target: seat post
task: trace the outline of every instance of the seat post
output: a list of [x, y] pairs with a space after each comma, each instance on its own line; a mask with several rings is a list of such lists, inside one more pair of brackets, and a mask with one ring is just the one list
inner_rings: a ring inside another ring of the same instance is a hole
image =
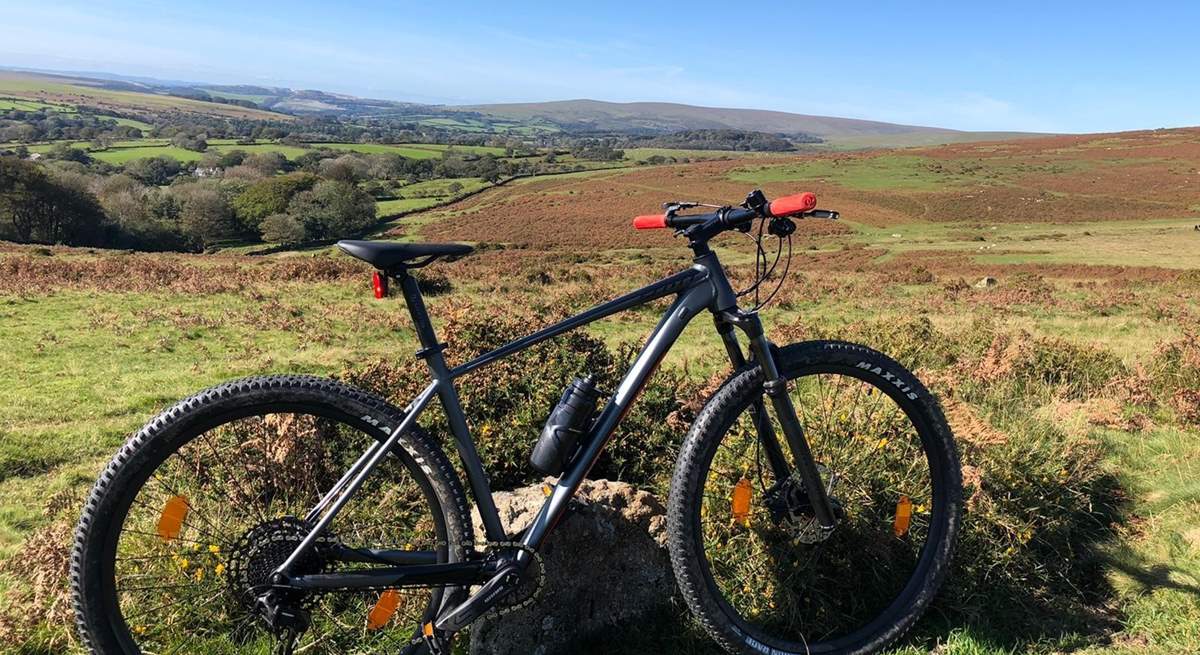
[[409, 274], [406, 267], [401, 267], [395, 275], [400, 284], [421, 348], [417, 354], [426, 360], [436, 377], [445, 379], [446, 375], [446, 367], [442, 351], [444, 345], [439, 342], [435, 333], [419, 287], [416, 279]]

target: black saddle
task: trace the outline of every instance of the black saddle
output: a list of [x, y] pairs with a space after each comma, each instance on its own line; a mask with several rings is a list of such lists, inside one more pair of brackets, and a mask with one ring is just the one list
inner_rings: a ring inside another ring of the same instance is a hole
[[474, 250], [472, 246], [459, 244], [403, 243], [388, 241], [342, 240], [337, 242], [337, 246], [348, 254], [371, 264], [378, 269], [386, 271], [402, 267], [414, 268], [426, 265], [436, 259], [444, 257], [455, 258], [469, 254]]

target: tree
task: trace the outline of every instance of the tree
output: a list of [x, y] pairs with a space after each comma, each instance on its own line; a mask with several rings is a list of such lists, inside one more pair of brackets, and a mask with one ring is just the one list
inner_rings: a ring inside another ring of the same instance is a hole
[[195, 183], [172, 189], [172, 193], [176, 195], [181, 202], [180, 219], [180, 226], [183, 233], [194, 246], [203, 249], [234, 235], [233, 210], [215, 184]]
[[232, 204], [240, 224], [248, 230], [258, 233], [260, 222], [268, 216], [286, 212], [290, 202], [296, 194], [311, 189], [319, 181], [316, 176], [306, 173], [295, 173], [287, 175], [267, 178], [253, 184], [233, 199]]
[[321, 176], [333, 180], [355, 183], [369, 177], [369, 163], [359, 156], [350, 154], [341, 156], [334, 159], [327, 159], [320, 162], [319, 169]]
[[182, 168], [179, 162], [175, 159], [163, 156], [140, 158], [126, 163], [124, 169], [126, 173], [146, 185], [159, 186], [168, 184], [172, 178], [179, 174]]
[[69, 143], [61, 142], [54, 145], [47, 154], [48, 158], [64, 161], [73, 161], [83, 164], [87, 164], [91, 161], [91, 157], [82, 149], [72, 147]]
[[0, 225], [6, 226], [17, 241], [39, 243], [64, 243], [70, 245], [103, 245], [106, 228], [106, 218], [97, 200], [86, 188], [86, 180], [67, 174], [50, 174], [37, 164], [10, 157], [0, 157]]
[[456, 181], [450, 183], [447, 187], [447, 191], [452, 195], [457, 194], [462, 191], [464, 187], [461, 183]]
[[262, 239], [268, 243], [289, 244], [302, 243], [306, 238], [306, 232], [303, 224], [290, 215], [280, 213], [271, 215], [263, 219], [260, 225]]
[[173, 136], [171, 142], [175, 146], [184, 149], [200, 152], [204, 152], [207, 148], [207, 134], [190, 135], [181, 131]]
[[105, 213], [118, 229], [117, 245], [145, 250], [175, 250], [185, 248], [187, 244], [179, 229], [178, 208], [169, 194], [155, 187], [146, 187], [127, 175], [119, 174], [102, 179], [98, 185], [97, 194]]
[[311, 239], [329, 239], [356, 235], [375, 223], [375, 200], [364, 191], [349, 183], [340, 181], [326, 180], [320, 182], [311, 189], [296, 195], [289, 205], [288, 212], [304, 225], [306, 232]]
[[287, 161], [281, 153], [275, 152], [249, 154], [242, 163], [258, 170], [265, 175], [273, 175], [287, 166]]

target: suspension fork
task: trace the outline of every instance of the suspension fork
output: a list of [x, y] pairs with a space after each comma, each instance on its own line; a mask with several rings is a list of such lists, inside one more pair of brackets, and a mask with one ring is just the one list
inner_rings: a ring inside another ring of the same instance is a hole
[[[776, 480], [782, 481], [790, 476], [792, 468], [788, 463], [773, 428], [762, 397], [755, 397], [750, 409], [751, 417], [755, 425], [760, 443]], [[732, 324], [718, 315], [713, 318], [717, 330], [724, 344], [734, 371], [741, 369], [747, 363]]]
[[[835, 515], [788, 390], [787, 381], [780, 372], [775, 359], [772, 345], [766, 337], [757, 313], [721, 312], [716, 318], [717, 328], [735, 367], [745, 363], [740, 346], [731, 330], [735, 326], [743, 330], [749, 339], [749, 349], [753, 360], [762, 368], [764, 383], [764, 394], [770, 401], [795, 461], [795, 469], [800, 475], [815, 516], [822, 529], [831, 530], [836, 526]], [[752, 417], [777, 480], [786, 480], [791, 471], [770, 423], [763, 399], [759, 396], [751, 406]]]

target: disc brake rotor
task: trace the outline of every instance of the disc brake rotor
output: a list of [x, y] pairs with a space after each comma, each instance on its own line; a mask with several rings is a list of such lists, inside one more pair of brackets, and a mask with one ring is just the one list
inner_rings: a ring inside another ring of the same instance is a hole
[[[815, 516], [805, 485], [798, 472], [794, 472], [789, 477], [777, 483], [766, 492], [764, 501], [774, 523], [788, 531], [792, 538], [804, 544], [813, 544], [823, 541], [829, 537], [833, 530], [823, 528]], [[840, 502], [832, 494], [838, 479], [836, 474], [832, 474], [824, 465], [817, 464], [817, 469], [826, 483], [826, 493], [838, 519], [845, 515]]]

